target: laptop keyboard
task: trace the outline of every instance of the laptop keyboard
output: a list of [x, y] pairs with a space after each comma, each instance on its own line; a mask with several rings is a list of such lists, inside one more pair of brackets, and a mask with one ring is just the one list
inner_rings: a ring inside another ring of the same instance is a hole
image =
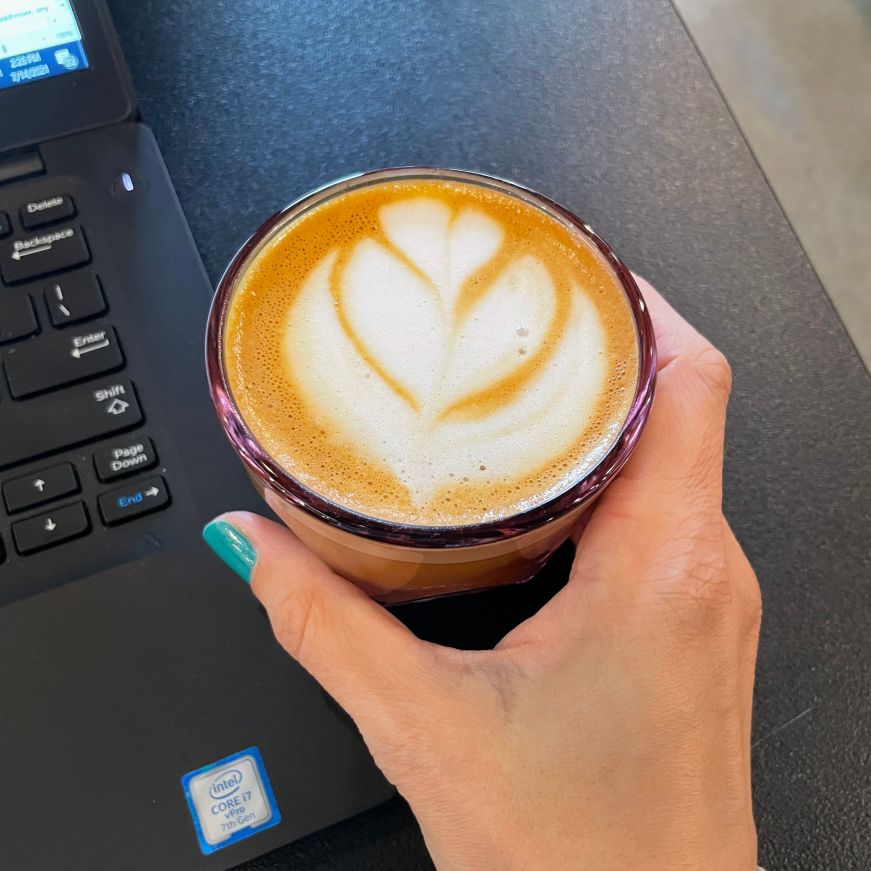
[[[10, 192], [5, 192], [0, 207], [0, 511], [9, 518], [6, 535], [0, 534], [0, 566], [14, 555], [24, 558], [93, 533], [99, 526], [108, 529], [168, 507], [171, 498], [164, 476], [154, 473], [158, 463], [157, 447], [148, 435], [128, 433], [145, 423], [143, 407], [125, 357], [123, 328], [112, 322], [112, 289], [104, 286], [88, 245], [87, 216], [80, 215], [73, 197], [62, 191], [30, 200], [20, 196], [24, 186], [16, 186], [19, 202], [7, 203]], [[75, 456], [56, 456], [77, 447]]]

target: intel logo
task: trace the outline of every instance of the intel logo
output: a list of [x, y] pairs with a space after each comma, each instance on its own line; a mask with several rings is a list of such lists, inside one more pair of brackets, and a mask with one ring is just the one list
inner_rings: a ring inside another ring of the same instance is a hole
[[243, 776], [241, 772], [237, 769], [226, 769], [218, 774], [208, 790], [213, 799], [222, 799], [233, 795], [240, 787]]

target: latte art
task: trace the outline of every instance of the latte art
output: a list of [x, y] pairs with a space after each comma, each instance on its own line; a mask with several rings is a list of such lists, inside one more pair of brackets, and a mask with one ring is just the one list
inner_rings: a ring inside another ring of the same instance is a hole
[[332, 251], [315, 268], [288, 314], [284, 347], [286, 370], [322, 425], [390, 469], [422, 511], [439, 491], [459, 481], [499, 478], [511, 482], [528, 470], [556, 460], [571, 446], [593, 410], [606, 379], [603, 332], [596, 311], [579, 291], [558, 293], [546, 264], [529, 253], [508, 261], [491, 282], [469, 286], [468, 279], [501, 251], [505, 231], [482, 211], [468, 206], [454, 213], [446, 204], [430, 198], [413, 198], [385, 206], [380, 213], [384, 242], [365, 237], [345, 251]]
[[427, 180], [383, 183], [335, 197], [300, 218], [257, 256], [230, 307], [225, 351], [231, 388], [244, 419], [265, 449], [296, 478], [323, 496], [362, 514], [410, 524], [459, 525], [512, 515], [561, 493], [597, 465], [618, 435], [633, 397], [638, 368], [637, 344], [631, 314], [615, 277], [591, 246], [551, 216], [504, 193], [476, 185]]

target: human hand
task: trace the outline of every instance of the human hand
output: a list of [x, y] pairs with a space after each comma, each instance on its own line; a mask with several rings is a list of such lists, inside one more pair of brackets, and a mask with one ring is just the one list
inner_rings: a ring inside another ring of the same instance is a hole
[[548, 604], [489, 651], [460, 651], [420, 641], [387, 611], [329, 569], [284, 527], [249, 513], [223, 515], [221, 530], [235, 540], [238, 560], [251, 571], [252, 589], [268, 611], [277, 639], [354, 718], [377, 764], [411, 805], [438, 870], [537, 869], [750, 871], [756, 867], [756, 841], [750, 790], [750, 720], [761, 605], [756, 577], [722, 514], [723, 439], [731, 373], [722, 355], [675, 313], [648, 283], [639, 281], [656, 326], [659, 361], [657, 393], [646, 430], [632, 458], [587, 517], [568, 584]]

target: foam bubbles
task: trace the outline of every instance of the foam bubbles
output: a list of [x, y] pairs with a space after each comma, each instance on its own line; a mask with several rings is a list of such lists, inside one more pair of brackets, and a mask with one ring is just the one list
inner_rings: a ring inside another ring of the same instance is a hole
[[634, 325], [617, 282], [598, 256], [545, 214], [506, 195], [475, 186], [433, 181], [402, 181], [351, 191], [316, 209], [257, 257], [229, 311], [226, 348], [232, 393], [255, 436], [288, 471], [319, 493], [360, 513], [408, 523], [447, 525], [478, 522], [519, 512], [564, 490], [599, 461], [617, 435], [630, 403], [638, 367]]

